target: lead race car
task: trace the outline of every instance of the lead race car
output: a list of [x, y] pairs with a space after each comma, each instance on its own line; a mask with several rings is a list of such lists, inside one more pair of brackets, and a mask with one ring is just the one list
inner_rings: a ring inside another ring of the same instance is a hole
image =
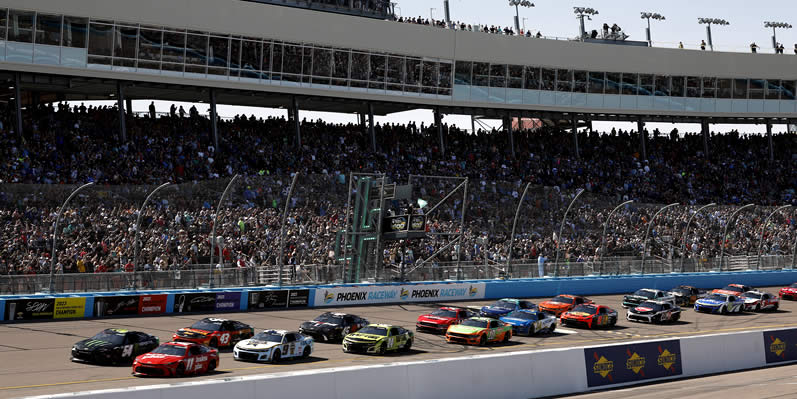
[[257, 334], [251, 338], [237, 343], [233, 350], [234, 360], [265, 362], [277, 363], [284, 359], [295, 358], [306, 358], [310, 356], [313, 350], [314, 340], [297, 332], [293, 332], [282, 330], [266, 330]]
[[90, 338], [77, 342], [71, 350], [72, 361], [108, 364], [129, 363], [139, 355], [149, 352], [159, 346], [159, 338], [142, 332], [111, 328], [106, 329]]

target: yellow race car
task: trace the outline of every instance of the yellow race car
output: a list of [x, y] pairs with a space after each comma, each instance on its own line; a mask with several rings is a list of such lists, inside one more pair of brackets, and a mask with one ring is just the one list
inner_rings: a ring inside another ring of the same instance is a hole
[[414, 333], [398, 326], [378, 324], [370, 324], [354, 333], [349, 334], [344, 337], [342, 345], [342, 350], [347, 353], [352, 353], [375, 354], [383, 355], [388, 351], [407, 351], [411, 348], [414, 338]]

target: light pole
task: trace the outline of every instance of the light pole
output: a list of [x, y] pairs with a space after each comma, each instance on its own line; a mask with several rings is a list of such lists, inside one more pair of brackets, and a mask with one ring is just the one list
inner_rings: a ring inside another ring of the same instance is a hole
[[570, 203], [564, 214], [560, 227], [559, 233], [558, 240], [556, 244], [556, 253], [554, 265], [555, 269], [555, 277], [558, 277], [559, 265], [558, 267], [559, 254], [559, 250], [563, 240], [563, 234], [564, 226], [568, 214], [573, 205], [577, 200], [585, 191], [584, 189], [580, 189]]
[[153, 190], [146, 198], [142, 205], [139, 209], [138, 214], [136, 221], [135, 232], [134, 250], [133, 273], [133, 290], [137, 289], [138, 257], [139, 259], [140, 249], [139, 239], [140, 233], [140, 224], [143, 211], [155, 193], [164, 188], [170, 185], [172, 183], [164, 183]]
[[757, 257], [756, 270], [759, 270], [760, 266], [762, 253], [761, 252], [764, 238], [764, 234], [768, 222], [777, 212], [793, 207], [793, 205], [785, 205], [774, 210], [765, 220], [762, 226], [759, 242]]
[[434, 25], [433, 24], [434, 19], [433, 16], [433, 12], [437, 9], [435, 8], [430, 8], [430, 24]]
[[643, 242], [642, 257], [641, 270], [641, 274], [644, 274], [644, 269], [646, 257], [646, 249], [647, 239], [649, 235], [652, 226], [657, 216], [667, 209], [680, 205], [679, 203], [673, 203], [663, 207], [656, 213], [654, 215], [649, 222], [646, 231]]
[[682, 249], [680, 267], [680, 272], [684, 273], [683, 272], [684, 268], [684, 262], [686, 251], [686, 241], [688, 234], [689, 228], [694, 218], [702, 211], [710, 207], [716, 206], [716, 203], [710, 203], [696, 210], [694, 214], [690, 217], [686, 225], [682, 238]]
[[586, 31], [584, 21], [585, 16], [588, 20], [592, 20], [591, 16], [599, 14], [598, 10], [592, 8], [578, 7], [574, 7], [574, 14], [576, 14], [576, 18], [580, 20], [580, 33], [579, 40], [583, 41], [586, 34]]
[[531, 8], [536, 6], [531, 1], [525, 0], [509, 0], [509, 5], [516, 7], [516, 15], [514, 19], [515, 28], [516, 34], [520, 35], [520, 26], [519, 7], [522, 6], [527, 8]]
[[512, 256], [512, 252], [515, 235], [516, 227], [519, 216], [520, 210], [522, 206], [524, 200], [531, 183], [527, 183], [519, 201], [514, 219], [511, 233], [509, 246], [507, 258], [506, 269], [509, 273], [509, 277], [512, 278], [512, 268], [511, 264]]
[[603, 274], [604, 265], [603, 260], [603, 256], [606, 249], [605, 235], [607, 231], [608, 225], [613, 215], [622, 207], [626, 205], [630, 204], [634, 202], [634, 200], [629, 200], [620, 204], [613, 209], [607, 217], [606, 221], [604, 222], [604, 226], [601, 241], [601, 247], [599, 260], [600, 262], [600, 266], [599, 275]]
[[773, 48], [777, 51], [778, 48], [776, 36], [776, 28], [788, 29], [792, 29], [792, 25], [788, 23], [784, 22], [779, 22], [765, 21], [764, 24], [765, 28], [772, 28], [773, 32], [772, 41]]
[[727, 235], [727, 231], [729, 227], [734, 220], [735, 216], [739, 213], [744, 210], [755, 206], [755, 204], [748, 204], [743, 206], [732, 213], [727, 222], [722, 235], [720, 243], [721, 243], [720, 264], [720, 271], [721, 273], [724, 261], [724, 253], [725, 243]]
[[57, 254], [58, 223], [65, 208], [75, 195], [82, 190], [94, 184], [93, 182], [82, 185], [82, 186], [73, 191], [60, 208], [56, 217], [53, 223], [53, 239], [51, 255], [50, 280], [49, 283], [49, 293], [52, 294], [54, 290], [54, 276]]
[[528, 18], [527, 17], [523, 17], [522, 20], [522, 27], [524, 32], [526, 32], [526, 23], [525, 23]]
[[[216, 228], [218, 224], [220, 210], [224, 200], [233, 184], [239, 176], [238, 174], [235, 174], [228, 184], [219, 201], [214, 219], [211, 235], [210, 268], [209, 281], [209, 288], [213, 289], [213, 271], [214, 267], [213, 262], [213, 257], [215, 248], [216, 236]], [[220, 249], [219, 259], [221, 260], [222, 268], [223, 270], [223, 255]]]
[[649, 46], [652, 47], [651, 31], [650, 26], [650, 20], [652, 19], [660, 21], [664, 21], [666, 18], [662, 15], [658, 13], [645, 12], [641, 12], [641, 18], [647, 20], [646, 36]]
[[713, 43], [711, 31], [711, 24], [722, 26], [726, 26], [730, 24], [729, 22], [723, 19], [711, 18], [698, 18], [698, 23], [708, 25], [706, 26], [707, 32], [707, 39], [709, 47], [713, 52]]
[[293, 177], [291, 184], [288, 191], [280, 225], [280, 231], [278, 253], [278, 286], [281, 287], [283, 278], [283, 272], [284, 264], [283, 266], [284, 246], [285, 224], [286, 221], [290, 203], [297, 180], [299, 176], [299, 172], [296, 172]]

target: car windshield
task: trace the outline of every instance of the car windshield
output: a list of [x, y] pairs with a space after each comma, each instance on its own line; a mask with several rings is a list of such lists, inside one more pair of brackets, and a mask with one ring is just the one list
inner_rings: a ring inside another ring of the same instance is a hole
[[267, 342], [271, 342], [282, 343], [282, 334], [277, 333], [273, 332], [260, 332], [253, 337], [252, 340]]
[[742, 295], [743, 299], [744, 298], [761, 299], [762, 295], [762, 294], [753, 293], [751, 292], [747, 292]]
[[727, 295], [723, 294], [719, 294], [715, 293], [707, 296], [706, 299], [720, 301], [726, 301], [727, 297]]
[[164, 344], [158, 347], [150, 353], [170, 355], [177, 356], [181, 356], [185, 355], [186, 351], [186, 347], [176, 345]]
[[738, 292], [742, 292], [743, 291], [742, 288], [734, 286], [729, 285], [725, 287], [724, 286], [723, 290], [730, 291]]
[[488, 322], [483, 320], [469, 319], [464, 321], [461, 325], [465, 326], [483, 328], [487, 328], [488, 324]]
[[110, 343], [114, 345], [122, 345], [125, 339], [125, 335], [126, 334], [107, 330], [94, 335], [91, 339]]
[[382, 336], [387, 336], [387, 328], [382, 327], [368, 326], [366, 327], [361, 329], [359, 332], [363, 334], [366, 334]]
[[341, 324], [343, 319], [343, 316], [329, 313], [326, 313], [319, 316], [313, 320], [313, 321], [325, 323], [336, 324]]
[[654, 302], [646, 301], [641, 303], [638, 307], [647, 308], [653, 309], [655, 311], [659, 311], [662, 309], [662, 305]]
[[200, 330], [209, 331], [220, 331], [222, 322], [221, 320], [213, 319], [204, 319], [194, 323], [191, 328]]
[[647, 298], [653, 298], [655, 297], [655, 293], [651, 291], [647, 290], [638, 290], [633, 294], [636, 296], [641, 296]]
[[567, 297], [563, 296], [557, 296], [550, 301], [553, 302], [568, 304], [573, 304], [575, 299]]
[[431, 315], [441, 317], [452, 318], [456, 318], [457, 316], [456, 312], [450, 310], [440, 309], [431, 313]]
[[507, 315], [507, 317], [525, 320], [537, 321], [537, 315], [526, 312], [517, 311], [513, 311]]
[[597, 308], [593, 306], [589, 306], [581, 305], [582, 306], [578, 306], [572, 311], [575, 312], [579, 312], [591, 314], [596, 314], [597, 312]]
[[671, 292], [685, 295], [690, 293], [690, 290], [685, 288], [675, 288], [671, 290]]
[[797, 283], [794, 283], [789, 286], [791, 288], [797, 288]]
[[499, 300], [492, 304], [491, 307], [506, 309], [513, 309], [517, 306], [516, 303], [504, 300]]

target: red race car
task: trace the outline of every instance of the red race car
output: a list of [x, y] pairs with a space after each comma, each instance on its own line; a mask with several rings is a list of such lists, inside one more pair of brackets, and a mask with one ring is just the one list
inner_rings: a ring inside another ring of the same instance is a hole
[[581, 296], [567, 295], [559, 295], [550, 300], [539, 303], [538, 307], [541, 311], [552, 314], [557, 317], [560, 317], [562, 313], [570, 310], [579, 305], [593, 303], [593, 301], [587, 298]]
[[604, 305], [589, 304], [576, 306], [573, 310], [563, 313], [560, 318], [562, 326], [574, 326], [591, 328], [602, 327], [611, 327], [617, 324], [618, 312]]
[[441, 307], [441, 308], [431, 313], [419, 316], [416, 322], [416, 330], [437, 333], [445, 333], [450, 325], [459, 324], [470, 317], [478, 316], [474, 312], [464, 309], [448, 307]]
[[136, 357], [132, 369], [132, 375], [139, 376], [176, 377], [190, 375], [196, 375], [211, 372], [219, 365], [219, 358], [218, 351], [199, 344], [183, 342], [170, 342], [161, 345], [151, 352]]
[[779, 307], [780, 298], [779, 297], [767, 292], [757, 291], [749, 291], [742, 294], [741, 299], [744, 300], [745, 310], [750, 311], [757, 311], [769, 310], [774, 311], [778, 309]]
[[252, 327], [246, 324], [235, 321], [215, 318], [206, 318], [194, 323], [191, 327], [179, 329], [173, 336], [172, 340], [178, 342], [190, 342], [217, 348], [222, 347], [234, 347], [236, 343], [242, 340], [250, 338], [254, 335], [254, 331]]
[[779, 294], [780, 298], [783, 299], [797, 300], [797, 283], [794, 283], [787, 287], [785, 287], [780, 289]]
[[755, 290], [752, 287], [740, 284], [729, 284], [721, 289], [716, 289], [711, 292], [713, 293], [717, 293], [736, 296], [739, 297], [745, 292]]

